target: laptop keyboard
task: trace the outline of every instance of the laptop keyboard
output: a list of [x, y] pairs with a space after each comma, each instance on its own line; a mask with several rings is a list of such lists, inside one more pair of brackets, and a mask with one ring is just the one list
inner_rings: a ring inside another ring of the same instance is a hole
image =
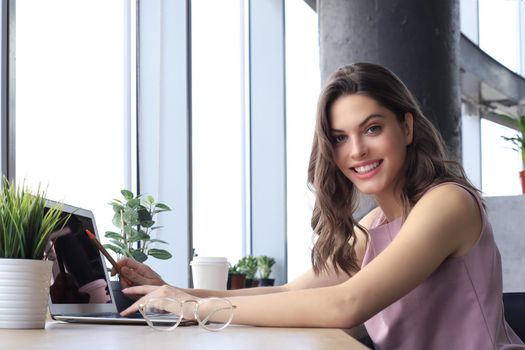
[[118, 313], [110, 312], [101, 313], [89, 314], [81, 313], [83, 314], [70, 314], [68, 315], [75, 316], [83, 316], [101, 318], [119, 318], [130, 319], [128, 318], [135, 319], [141, 319], [144, 317], [140, 314], [141, 313], [137, 311], [137, 312], [131, 314], [127, 316], [123, 316]]

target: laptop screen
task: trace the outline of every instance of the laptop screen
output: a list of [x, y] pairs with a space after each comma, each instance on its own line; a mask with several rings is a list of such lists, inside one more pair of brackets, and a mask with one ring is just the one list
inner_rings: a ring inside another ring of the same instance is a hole
[[[72, 305], [95, 304], [112, 304], [112, 300], [109, 283], [105, 269], [105, 264], [99, 251], [85, 232], [86, 228], [97, 234], [96, 226], [92, 212], [86, 210], [65, 205], [62, 213], [63, 217], [70, 216], [63, 228], [52, 233], [46, 249], [46, 255], [48, 259], [53, 261], [52, 276], [50, 288], [50, 305], [68, 304]], [[105, 306], [92, 308], [81, 307], [77, 310], [106, 310]], [[48, 207], [55, 204], [49, 200]], [[76, 308], [66, 308], [72, 311]]]

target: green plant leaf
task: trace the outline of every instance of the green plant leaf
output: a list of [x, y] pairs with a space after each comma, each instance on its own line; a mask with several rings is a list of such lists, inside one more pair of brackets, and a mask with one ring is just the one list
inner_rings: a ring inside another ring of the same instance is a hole
[[141, 240], [141, 238], [138, 231], [132, 227], [130, 226], [126, 227], [127, 230], [126, 233], [128, 236], [128, 243], [131, 243], [136, 242]]
[[119, 213], [115, 213], [112, 220], [113, 225], [119, 228], [123, 228], [121, 227], [122, 223], [122, 219], [120, 211]]
[[254, 279], [257, 271], [257, 259], [251, 255], [247, 255], [239, 260], [237, 264], [239, 269], [242, 273], [246, 274], [246, 277], [250, 279]]
[[134, 196], [132, 192], [128, 190], [124, 189], [123, 190], [122, 188], [121, 193], [126, 200], [128, 201], [134, 198]]
[[127, 224], [132, 225], [136, 225], [139, 223], [137, 211], [131, 208], [126, 208], [122, 214], [124, 222]]
[[152, 256], [158, 259], [164, 260], [169, 259], [172, 257], [172, 254], [165, 250], [161, 249], [152, 248], [147, 251], [148, 255]]
[[126, 204], [127, 207], [132, 208], [138, 208], [136, 207], [140, 206], [140, 199], [138, 198], [133, 198], [135, 199], [130, 199]]
[[119, 213], [119, 212], [124, 210], [124, 206], [120, 204], [113, 203], [112, 205], [113, 209], [113, 210], [115, 213]]
[[151, 238], [150, 235], [145, 232], [141, 231], [139, 231], [139, 236], [142, 241], [147, 242], [151, 242]]
[[162, 203], [157, 203], [155, 206], [156, 209], [159, 209], [163, 211], [171, 211], [171, 208], [166, 205]]
[[148, 241], [151, 243], [160, 243], [167, 244], [169, 243], [163, 240], [157, 239], [152, 239]]
[[137, 250], [135, 250], [134, 252], [133, 250], [132, 256], [135, 260], [141, 263], [147, 260], [147, 255], [141, 251]]
[[125, 225], [123, 228], [123, 230], [124, 234], [129, 235], [127, 236], [133, 235], [134, 231], [135, 232], [137, 231], [132, 227], [134, 226], [129, 225]]
[[138, 219], [141, 223], [145, 221], [152, 221], [152, 216], [148, 210], [144, 207], [143, 207], [139, 210], [138, 211]]
[[150, 241], [150, 236], [141, 230], [142, 231], [139, 231], [133, 230], [133, 232], [130, 236], [128, 240], [128, 242], [132, 242], [131, 243], [136, 242], [143, 241], [141, 242], [146, 242]]
[[32, 191], [29, 187], [25, 185], [25, 179], [20, 186], [16, 186], [14, 181], [10, 182], [4, 175], [2, 181], [2, 187], [0, 190], [0, 257], [11, 258], [40, 259], [44, 258], [44, 251], [50, 234], [62, 228], [69, 215], [62, 214], [62, 204], [58, 203], [50, 209], [46, 208], [46, 192], [40, 184], [36, 191]]
[[123, 238], [121, 234], [114, 232], [110, 231], [106, 231], [105, 233], [105, 237], [110, 239], [114, 239], [118, 240]]
[[147, 196], [147, 200], [150, 204], [154, 204], [155, 202], [154, 197], [150, 195]]
[[257, 267], [259, 272], [259, 276], [264, 279], [269, 278], [270, 275], [272, 270], [272, 267], [275, 263], [275, 259], [271, 257], [265, 256], [258, 256], [257, 259]]
[[155, 221], [142, 221], [140, 224], [144, 227], [148, 228], [154, 225], [155, 223]]
[[103, 246], [107, 249], [111, 250], [116, 253], [122, 255], [126, 255], [124, 250], [117, 246], [110, 244], [104, 244]]
[[521, 115], [517, 117], [512, 117], [508, 115], [498, 114], [499, 117], [504, 120], [508, 123], [515, 126], [518, 130], [518, 134], [514, 137], [507, 137], [501, 136], [505, 140], [513, 143], [515, 147], [513, 149], [521, 153], [522, 161], [522, 166], [525, 170], [525, 115]]
[[111, 239], [110, 242], [114, 245], [120, 248], [125, 251], [129, 251], [129, 248], [122, 242], [115, 239]]

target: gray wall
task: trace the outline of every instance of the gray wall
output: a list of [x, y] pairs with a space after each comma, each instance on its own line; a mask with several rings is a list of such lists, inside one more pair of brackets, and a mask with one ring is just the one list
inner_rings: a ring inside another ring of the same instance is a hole
[[485, 197], [489, 219], [492, 225], [495, 238], [502, 257], [503, 273], [503, 292], [525, 292], [525, 195], [519, 196], [489, 197]]

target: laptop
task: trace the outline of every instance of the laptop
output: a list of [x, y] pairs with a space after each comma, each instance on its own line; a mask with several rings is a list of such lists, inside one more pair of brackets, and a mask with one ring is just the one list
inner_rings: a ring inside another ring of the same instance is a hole
[[[53, 269], [50, 291], [49, 308], [52, 319], [70, 322], [130, 324], [147, 324], [139, 313], [126, 317], [120, 316], [115, 297], [116, 293], [112, 290], [105, 259], [84, 231], [88, 228], [100, 240], [96, 226], [94, 216], [91, 211], [69, 205], [63, 205], [63, 217], [70, 216], [63, 228], [52, 233], [46, 248], [46, 258], [53, 261]], [[45, 207], [50, 208], [57, 204], [49, 200]]]

